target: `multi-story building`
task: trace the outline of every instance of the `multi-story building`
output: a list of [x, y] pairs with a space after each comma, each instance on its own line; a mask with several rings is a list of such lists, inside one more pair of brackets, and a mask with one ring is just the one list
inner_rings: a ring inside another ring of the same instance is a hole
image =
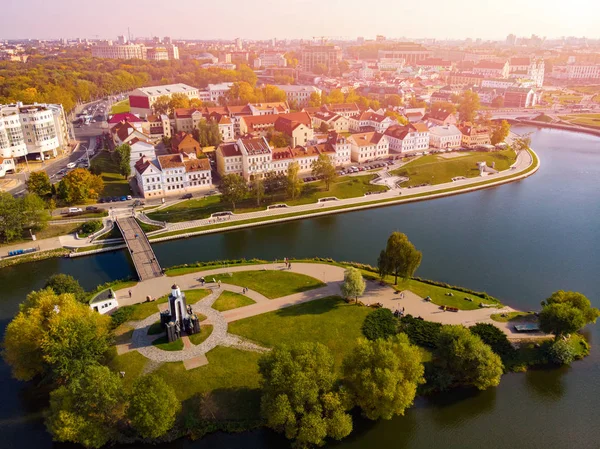
[[329, 112], [325, 111], [318, 111], [312, 115], [312, 123], [314, 128], [319, 129], [324, 122], [327, 125], [328, 129], [340, 133], [349, 131], [349, 119], [343, 116]]
[[179, 132], [184, 132], [191, 133], [198, 129], [199, 122], [203, 120], [217, 122], [222, 141], [229, 141], [234, 139], [234, 125], [231, 119], [226, 115], [221, 113], [224, 108], [215, 108], [221, 112], [211, 111], [212, 108], [179, 108], [174, 111], [174, 117], [175, 129]]
[[507, 79], [501, 78], [490, 78], [488, 79], [483, 79], [481, 82], [481, 87], [483, 88], [506, 89], [510, 87], [517, 87], [517, 81], [511, 78]]
[[474, 148], [478, 146], [491, 144], [490, 133], [489, 128], [482, 126], [477, 126], [472, 124], [468, 122], [465, 122], [458, 127], [462, 135], [462, 145], [469, 148]]
[[310, 45], [303, 47], [300, 53], [300, 64], [304, 70], [312, 72], [315, 67], [320, 63], [330, 69], [337, 66], [337, 65], [342, 59], [342, 51], [339, 47], [332, 45]]
[[188, 154], [193, 153], [199, 156], [202, 149], [199, 142], [189, 133], [183, 131], [179, 131], [172, 137], [171, 144], [171, 153], [186, 153]]
[[195, 99], [199, 99], [199, 93], [198, 89], [185, 84], [180, 83], [178, 84], [165, 85], [139, 88], [132, 91], [129, 95], [129, 101], [132, 114], [138, 115], [144, 117], [152, 113], [152, 107], [158, 98], [164, 96], [170, 97], [174, 94], [182, 94], [188, 97], [190, 100]]
[[208, 158], [197, 158], [195, 154], [179, 153], [161, 156], [153, 160], [143, 157], [135, 163], [135, 175], [139, 190], [144, 198], [150, 198], [181, 194], [204, 190], [212, 188], [211, 168]]
[[384, 134], [389, 142], [389, 150], [398, 153], [402, 153], [418, 151], [426, 151], [429, 147], [429, 130], [426, 124], [420, 123], [416, 123], [403, 126], [399, 125], [392, 126], [387, 129]]
[[557, 65], [553, 66], [551, 74], [552, 78], [561, 79], [566, 79], [570, 80], [574, 79], [581, 80], [595, 80], [600, 79], [600, 65], [590, 65], [570, 64], [565, 65]]
[[111, 59], [131, 59], [168, 60], [179, 59], [179, 52], [177, 46], [170, 44], [164, 46], [152, 47], [147, 47], [142, 44], [138, 44], [128, 43], [124, 37], [120, 36], [117, 44], [110, 40], [100, 43], [92, 47], [92, 57]]
[[389, 154], [389, 143], [386, 136], [382, 133], [374, 132], [368, 132], [364, 133], [353, 134], [347, 138], [351, 147], [351, 160], [359, 163], [386, 158]]
[[146, 59], [156, 61], [164, 61], [169, 60], [169, 53], [168, 53], [166, 48], [162, 47], [152, 47], [147, 49], [146, 54]]
[[295, 112], [297, 113], [280, 114], [276, 115], [242, 116], [240, 119], [240, 135], [253, 134], [265, 134], [269, 128], [274, 128], [277, 120], [281, 118], [288, 119], [291, 121], [301, 123], [307, 127], [311, 127], [312, 120], [309, 114], [305, 112]]
[[36, 159], [41, 160], [57, 156], [59, 151], [65, 150], [69, 143], [69, 136], [66, 118], [62, 105], [56, 104], [42, 104], [24, 105], [20, 103], [6, 105], [0, 105], [0, 157], [7, 158], [20, 157], [33, 154]]
[[[536, 87], [542, 87], [543, 85], [545, 73], [545, 64], [543, 59], [539, 59], [527, 57], [516, 57], [510, 59], [509, 64], [510, 65], [509, 76], [512, 78], [531, 79]], [[497, 86], [489, 86], [493, 88]]]
[[476, 74], [483, 75], [487, 77], [491, 77], [508, 78], [510, 71], [510, 66], [508, 61], [500, 62], [496, 62], [487, 60], [483, 60], [474, 65], [473, 69], [473, 73]]
[[16, 168], [15, 163], [13, 158], [6, 158], [0, 157], [0, 178], [4, 177], [9, 173], [14, 173], [16, 172]]
[[429, 128], [429, 142], [431, 147], [442, 149], [452, 149], [459, 148], [462, 143], [462, 133], [454, 124], [447, 124], [449, 125], [436, 126]]
[[456, 125], [458, 121], [455, 113], [445, 109], [435, 109], [424, 115], [422, 120], [428, 123], [429, 127], [436, 125]]
[[286, 100], [288, 103], [292, 103], [296, 104], [299, 108], [307, 106], [310, 99], [310, 97], [313, 93], [317, 93], [320, 96], [322, 92], [321, 90], [314, 86], [306, 85], [276, 85], [276, 87], [284, 91], [286, 95]]
[[235, 174], [243, 177], [243, 162], [242, 164], [243, 155], [236, 142], [231, 142], [229, 143], [222, 143], [216, 151], [217, 171], [221, 177], [231, 174]]
[[505, 90], [504, 95], [504, 107], [514, 107], [519, 108], [528, 107], [532, 107], [536, 105], [538, 100], [537, 95], [535, 90], [531, 88], [510, 88]]
[[131, 172], [132, 176], [135, 176], [135, 165], [140, 159], [145, 158], [148, 160], [153, 160], [156, 158], [156, 154], [154, 146], [150, 143], [142, 140], [135, 139], [129, 143], [131, 149], [130, 156], [130, 162]]
[[312, 141], [314, 134], [311, 124], [309, 124], [289, 118], [279, 116], [275, 123], [274, 128], [275, 130], [284, 134], [287, 138], [291, 147], [302, 146], [306, 146], [310, 140]]
[[360, 132], [375, 131], [382, 134], [388, 128], [392, 125], [398, 123], [390, 117], [370, 111], [366, 111], [349, 119], [349, 128], [351, 132]]
[[484, 75], [464, 72], [458, 72], [449, 74], [447, 80], [448, 84], [452, 85], [475, 86], [481, 86], [482, 81], [485, 77]]
[[270, 67], [287, 67], [287, 61], [283, 53], [261, 53], [254, 61], [253, 65], [255, 69], [263, 67], [265, 68]]
[[322, 107], [325, 111], [339, 115], [348, 118], [358, 115], [360, 113], [360, 109], [356, 103], [343, 103], [339, 104], [326, 104]]
[[148, 133], [153, 140], [161, 139], [165, 137], [169, 139], [172, 135], [171, 125], [169, 117], [165, 114], [152, 114], [147, 117], [148, 129]]
[[420, 44], [409, 42], [402, 43], [397, 43], [393, 44], [393, 48], [378, 50], [378, 60], [381, 62], [398, 61], [403, 60], [408, 65], [414, 64], [419, 61], [433, 57], [432, 56], [432, 52]]

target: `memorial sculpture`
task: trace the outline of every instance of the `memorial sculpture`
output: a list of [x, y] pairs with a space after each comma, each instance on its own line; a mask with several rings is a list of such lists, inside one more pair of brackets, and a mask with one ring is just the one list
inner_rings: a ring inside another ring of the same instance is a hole
[[173, 285], [168, 300], [168, 309], [160, 313], [161, 325], [166, 329], [167, 339], [170, 342], [180, 339], [184, 331], [187, 335], [195, 334], [200, 332], [200, 321], [197, 316], [193, 311], [191, 306], [186, 304], [185, 295], [177, 285]]

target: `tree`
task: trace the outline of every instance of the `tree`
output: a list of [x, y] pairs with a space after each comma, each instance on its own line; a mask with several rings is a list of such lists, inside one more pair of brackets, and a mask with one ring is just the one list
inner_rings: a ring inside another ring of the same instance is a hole
[[459, 120], [466, 122], [473, 122], [478, 111], [481, 107], [479, 97], [477, 93], [470, 90], [466, 90], [460, 97], [458, 110], [459, 114]]
[[328, 96], [328, 103], [331, 104], [340, 104], [345, 102], [345, 98], [343, 92], [339, 89], [333, 89]]
[[366, 284], [363, 277], [361, 272], [357, 268], [349, 267], [344, 272], [344, 281], [340, 287], [342, 295], [346, 298], [350, 298], [354, 297], [358, 304], [358, 297], [362, 295], [366, 287]]
[[235, 212], [236, 203], [243, 200], [247, 196], [248, 190], [247, 184], [243, 177], [235, 174], [224, 175], [221, 182], [222, 201], [232, 203], [232, 208]]
[[169, 111], [174, 112], [175, 109], [182, 108], [190, 108], [190, 99], [185, 94], [181, 93], [175, 93], [171, 95], [169, 102]]
[[380, 251], [377, 262], [378, 273], [381, 280], [383, 280], [389, 272], [389, 262], [387, 259], [387, 254], [385, 249]]
[[548, 348], [548, 357], [551, 362], [557, 365], [568, 365], [575, 359], [576, 355], [574, 350], [567, 340], [563, 339], [559, 339], [554, 341]]
[[261, 412], [266, 421], [267, 426], [282, 433], [298, 447], [306, 447], [312, 445], [322, 445], [327, 437], [339, 440], [348, 435], [352, 429], [352, 421], [342, 395], [334, 389], [336, 379], [333, 357], [327, 347], [318, 343], [300, 343], [291, 348], [277, 347], [259, 359], [259, 371], [262, 376], [261, 385], [262, 392], [261, 403]]
[[252, 184], [252, 194], [256, 200], [257, 204], [257, 207], [259, 207], [264, 196], [265, 190], [265, 186], [262, 177], [258, 176], [256, 176]]
[[133, 428], [144, 438], [157, 438], [163, 435], [171, 429], [175, 422], [177, 415], [181, 409], [181, 403], [177, 398], [175, 391], [163, 378], [153, 374], [140, 377], [134, 381], [131, 393], [129, 397], [129, 406], [127, 410], [127, 415]]
[[286, 99], [286, 93], [281, 89], [273, 85], [266, 85], [263, 90], [264, 101], [269, 102], [284, 102]]
[[573, 333], [579, 330], [589, 323], [594, 323], [600, 314], [600, 311], [596, 308], [591, 307], [591, 301], [579, 292], [565, 291], [561, 290], [553, 293], [545, 302], [542, 302], [543, 308], [539, 315], [539, 324], [542, 331], [555, 334], [557, 340], [562, 335]]
[[502, 96], [498, 96], [494, 98], [491, 103], [491, 106], [495, 108], [500, 108], [504, 107], [504, 97]]
[[405, 410], [413, 404], [418, 385], [424, 383], [424, 370], [419, 349], [410, 343], [406, 334], [400, 334], [392, 339], [371, 341], [364, 339], [359, 339], [357, 345], [344, 361], [343, 366], [343, 384], [348, 390], [354, 403], [360, 407], [367, 418], [373, 420], [382, 419], [390, 419], [396, 415], [404, 415]]
[[434, 357], [438, 375], [436, 379], [438, 388], [443, 390], [452, 386], [471, 385], [481, 390], [498, 385], [503, 371], [503, 365], [499, 356], [477, 336], [473, 334], [465, 327], [447, 325], [442, 327], [438, 337], [437, 346], [434, 352]]
[[65, 293], [69, 293], [73, 294], [76, 300], [82, 303], [86, 303], [88, 298], [87, 294], [76, 279], [70, 275], [59, 273], [51, 276], [46, 282], [43, 289], [49, 288], [53, 290], [55, 294], [60, 295]]
[[3, 356], [12, 369], [12, 376], [19, 380], [28, 381], [39, 375], [44, 375], [63, 382], [78, 376], [87, 366], [95, 364], [104, 357], [111, 344], [111, 337], [109, 329], [110, 318], [93, 311], [89, 306], [77, 302], [73, 294], [65, 294], [57, 295], [51, 288], [30, 293], [20, 308], [20, 312], [16, 315], [6, 328]]
[[322, 75], [327, 73], [328, 72], [328, 68], [325, 64], [321, 63], [318, 63], [314, 65], [313, 69], [313, 73], [317, 75]]
[[387, 271], [391, 273], [395, 276], [395, 286], [397, 282], [399, 276], [406, 280], [413, 276], [414, 273], [421, 263], [422, 257], [422, 253], [415, 249], [414, 245], [410, 242], [405, 234], [398, 232], [393, 232], [388, 239], [385, 251], [386, 255], [385, 259], [388, 263], [388, 267]]
[[327, 122], [323, 121], [322, 121], [319, 127], [319, 131], [323, 133], [327, 133], [328, 132], [330, 128]]
[[362, 326], [362, 332], [365, 337], [370, 340], [385, 339], [397, 334], [397, 322], [390, 309], [384, 308], [378, 308], [368, 314]]
[[530, 148], [531, 144], [531, 138], [529, 134], [527, 134], [518, 137], [514, 139], [513, 140], [511, 145], [515, 152], [518, 152], [522, 150], [526, 150]]
[[[50, 406], [46, 422], [48, 430], [56, 441], [77, 443], [89, 448], [99, 448], [115, 439], [117, 425], [123, 418], [125, 405], [122, 384], [118, 374], [111, 372], [106, 366], [92, 365], [85, 368], [81, 375], [73, 379], [66, 385], [61, 386], [50, 394]], [[154, 405], [160, 408], [160, 403]], [[162, 425], [157, 422], [157, 426]]]
[[24, 230], [29, 229], [36, 230], [43, 229], [46, 225], [49, 218], [49, 214], [45, 208], [47, 204], [39, 197], [33, 193], [29, 193], [20, 198], [15, 198], [7, 192], [0, 192], [0, 239], [5, 242], [9, 242], [15, 239], [22, 237]]
[[21, 217], [24, 229], [31, 229], [35, 231], [40, 230], [45, 228], [50, 217], [48, 212], [46, 209], [47, 205], [40, 197], [33, 193], [28, 193], [19, 200], [20, 205]]
[[334, 182], [337, 177], [335, 167], [330, 158], [327, 154], [322, 153], [318, 156], [317, 160], [313, 161], [311, 165], [312, 169], [312, 175], [321, 179], [325, 182], [326, 190], [329, 191], [331, 182]]
[[431, 105], [431, 112], [434, 113], [441, 111], [442, 111], [446, 112], [450, 114], [454, 114], [456, 111], [456, 107], [453, 103], [449, 102], [439, 101], [441, 102], [436, 102]]
[[469, 328], [470, 332], [480, 337], [483, 342], [491, 347], [492, 350], [501, 357], [505, 365], [509, 362], [511, 362], [516, 354], [516, 351], [508, 339], [506, 334], [495, 325], [487, 323], [477, 323], [477, 324]]
[[600, 311], [596, 308], [592, 307], [589, 299], [584, 295], [578, 292], [560, 290], [553, 293], [542, 305], [564, 304], [579, 310], [583, 313], [584, 319], [586, 320], [586, 324], [590, 323], [594, 323], [600, 314]]
[[218, 123], [214, 120], [210, 119], [210, 120], [201, 119], [198, 124], [198, 140], [201, 147], [205, 147], [212, 146], [216, 147], [221, 143], [222, 139], [221, 133], [219, 129]]
[[406, 125], [408, 124], [408, 120], [406, 116], [395, 111], [390, 110], [386, 110], [384, 115], [388, 117], [390, 117], [395, 120], [401, 125]]
[[77, 168], [66, 175], [59, 183], [57, 191], [57, 196], [67, 204], [83, 203], [89, 199], [93, 199], [98, 198], [104, 188], [104, 183], [100, 175], [94, 175], [89, 171], [82, 168]]
[[155, 113], [159, 115], [165, 114], [169, 114], [170, 112], [170, 97], [167, 95], [162, 95], [157, 98], [153, 104], [152, 107]]
[[310, 107], [320, 107], [322, 103], [321, 102], [321, 95], [317, 92], [312, 92], [309, 98], [308, 105]]
[[115, 148], [115, 150], [113, 154], [119, 166], [119, 171], [122, 176], [127, 179], [131, 173], [131, 166], [130, 162], [131, 156], [131, 146], [125, 143]]
[[491, 143], [494, 145], [505, 141], [510, 131], [510, 124], [506, 120], [502, 120], [501, 124], [495, 128], [491, 136]]
[[29, 177], [27, 181], [27, 188], [29, 192], [37, 195], [42, 198], [45, 198], [51, 196], [52, 190], [52, 185], [48, 176], [46, 172], [42, 171], [32, 172]]
[[270, 128], [267, 132], [267, 136], [266, 136], [268, 140], [270, 145], [275, 148], [282, 148], [288, 146], [288, 138], [283, 132], [275, 131], [274, 128]]
[[293, 162], [289, 164], [286, 179], [286, 187], [287, 195], [293, 200], [300, 196], [302, 189], [302, 181], [298, 175], [299, 169], [299, 165], [297, 162]]
[[396, 94], [392, 94], [385, 98], [385, 104], [390, 107], [399, 107], [403, 105], [403, 101], [401, 96]]

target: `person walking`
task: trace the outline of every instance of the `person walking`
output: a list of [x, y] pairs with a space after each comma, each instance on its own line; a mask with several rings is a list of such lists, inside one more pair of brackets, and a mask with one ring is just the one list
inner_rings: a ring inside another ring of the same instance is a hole
[[218, 287], [220, 290], [221, 286], [221, 280], [218, 280]]
[[132, 291], [130, 290], [128, 291], [129, 297], [130, 299], [132, 296]]

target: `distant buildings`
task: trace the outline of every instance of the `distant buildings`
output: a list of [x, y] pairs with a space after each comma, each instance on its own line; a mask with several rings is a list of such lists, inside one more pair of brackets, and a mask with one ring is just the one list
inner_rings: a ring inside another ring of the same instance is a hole
[[339, 47], [331, 45], [310, 45], [303, 47], [300, 53], [300, 64], [305, 71], [313, 72], [314, 68], [319, 64], [323, 65], [329, 69], [336, 67], [338, 63], [342, 61], [342, 51]]
[[482, 126], [477, 126], [473, 124], [467, 122], [462, 124], [458, 127], [462, 135], [462, 145], [468, 148], [474, 148], [478, 146], [487, 145], [491, 144], [490, 132], [489, 128]]
[[556, 79], [577, 80], [595, 80], [600, 79], [600, 65], [567, 64], [568, 65], [556, 65], [552, 67], [551, 77]]
[[14, 158], [32, 155], [37, 159], [42, 160], [58, 156], [59, 151], [66, 149], [69, 143], [69, 136], [66, 118], [62, 105], [52, 104], [40, 104], [26, 105], [20, 103], [5, 105], [0, 105], [0, 158]]
[[[92, 47], [92, 57], [112, 59], [129, 59], [168, 60], [179, 59], [179, 51], [178, 47], [168, 42], [161, 46], [149, 47], [143, 44], [128, 43], [123, 36], [119, 36], [117, 44], [110, 40], [98, 44]], [[170, 38], [164, 38], [170, 40]]]
[[310, 96], [314, 93], [321, 95], [322, 91], [315, 86], [305, 85], [276, 85], [276, 87], [284, 91], [286, 95], [286, 101], [289, 103], [293, 103], [297, 105], [301, 108], [309, 105]]
[[261, 53], [254, 61], [253, 65], [255, 69], [261, 68], [262, 67], [266, 68], [271, 67], [287, 67], [287, 61], [283, 53]]
[[397, 125], [389, 127], [384, 133], [389, 143], [389, 150], [398, 153], [403, 153], [417, 151], [426, 151], [429, 149], [430, 141], [429, 130], [426, 124], [420, 123], [404, 125], [406, 126]]
[[378, 62], [397, 62], [403, 60], [406, 65], [410, 65], [422, 60], [432, 57], [432, 52], [419, 44], [408, 42], [403, 43], [398, 43], [394, 44], [394, 49], [386, 49], [378, 51]]

